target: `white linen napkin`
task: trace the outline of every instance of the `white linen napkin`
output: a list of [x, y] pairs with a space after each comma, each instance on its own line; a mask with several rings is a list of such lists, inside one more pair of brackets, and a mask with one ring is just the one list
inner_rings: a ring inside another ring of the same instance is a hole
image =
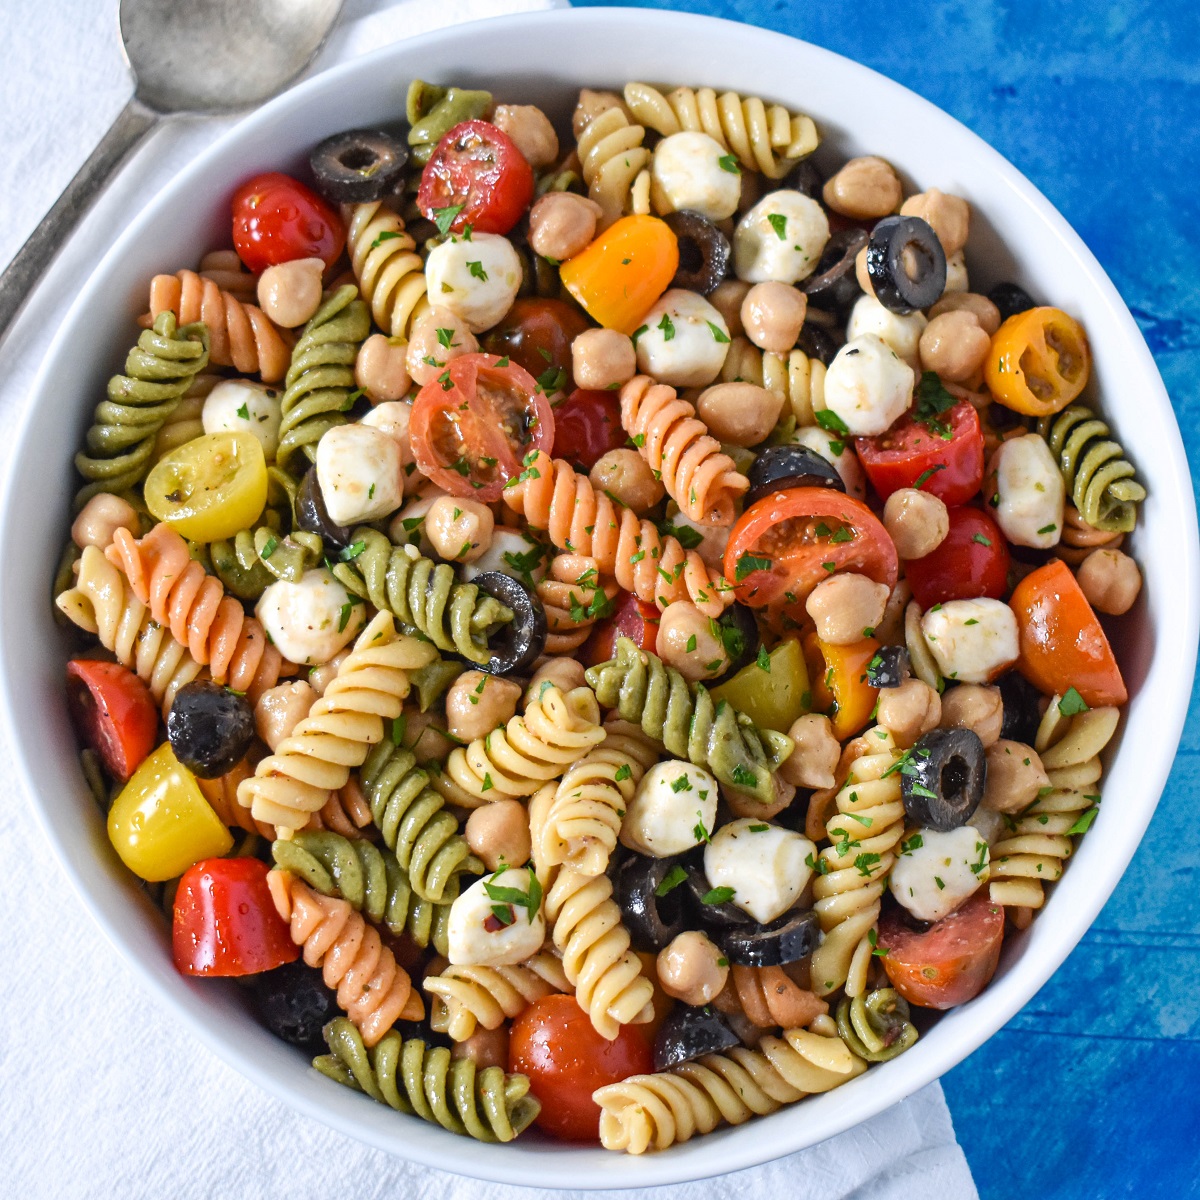
[[[539, 1194], [526, 1188], [488, 1185], [394, 1159], [309, 1120], [252, 1086], [187, 1036], [148, 996], [136, 977], [101, 936], [62, 877], [22, 795], [10, 787], [0, 808], [0, 845], [7, 850], [0, 876], [0, 1030], [0, 1127], [3, 1131], [5, 1194], [38, 1197], [192, 1198], [293, 1196], [445, 1200], [535, 1200]], [[5, 0], [8, 65], [0, 79], [0, 264], [10, 259], [125, 102], [130, 88], [115, 46], [112, 0]], [[752, 1196], [759, 1200], [902, 1200], [915, 1194], [969, 1200], [978, 1196], [936, 1083], [872, 1120], [821, 1145], [763, 1167], [671, 1190], [681, 1200], [720, 1200]], [[237, 118], [171, 122], [152, 136], [92, 210], [39, 287], [0, 353], [0, 420], [17, 414], [64, 309], [101, 255], [146, 201], [194, 154]], [[315, 71], [405, 36], [483, 16], [563, 6], [558, 0], [351, 0], [344, 18], [314, 67]], [[9, 747], [0, 741], [0, 778], [12, 778]], [[0, 452], [7, 467], [8, 442], [0, 438]]]

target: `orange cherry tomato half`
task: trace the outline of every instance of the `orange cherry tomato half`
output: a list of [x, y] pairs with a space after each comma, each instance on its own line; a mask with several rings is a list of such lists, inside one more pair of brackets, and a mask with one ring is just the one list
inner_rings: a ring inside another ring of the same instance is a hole
[[530, 1079], [531, 1090], [542, 1106], [536, 1124], [555, 1138], [574, 1141], [598, 1140], [600, 1111], [591, 1094], [599, 1088], [653, 1070], [653, 1054], [649, 1043], [637, 1026], [623, 1026], [616, 1039], [610, 1042], [598, 1033], [573, 996], [556, 994], [544, 997], [525, 1009], [512, 1024], [509, 1047], [509, 1071], [525, 1074]]
[[506, 482], [520, 474], [523, 459], [534, 450], [550, 451], [554, 440], [554, 414], [547, 396], [528, 372], [516, 364], [490, 354], [469, 354], [453, 359], [440, 377], [422, 388], [414, 402], [410, 420], [410, 438], [416, 464], [427, 477], [450, 494], [490, 503], [500, 499]]
[[1004, 909], [990, 900], [986, 884], [960, 907], [922, 932], [910, 928], [900, 907], [889, 908], [879, 921], [877, 948], [883, 951], [882, 962], [893, 987], [912, 1005], [942, 1010], [962, 1004], [978, 995], [990, 980], [997, 967], [1004, 934]]
[[1006, 320], [993, 337], [985, 365], [985, 382], [994, 399], [1014, 411], [1039, 418], [1059, 412], [1078, 396], [1088, 381], [1091, 364], [1089, 345], [1082, 326], [1065, 312], [1053, 307], [1037, 307], [1015, 315]]
[[834, 490], [805, 486], [767, 495], [747, 509], [731, 529], [723, 562], [725, 578], [733, 583], [737, 601], [754, 608], [766, 608], [775, 624], [780, 616], [801, 624], [806, 618], [804, 602], [818, 583], [839, 571], [856, 572], [894, 588], [899, 571], [895, 547], [886, 530], [865, 504]]
[[121, 664], [89, 660], [72, 660], [67, 666], [67, 699], [72, 718], [81, 736], [100, 757], [106, 770], [119, 782], [127, 782], [135, 770], [154, 748], [158, 729], [158, 709], [146, 684]]
[[805, 657], [810, 680], [812, 710], [826, 713], [831, 716], [834, 735], [840, 740], [845, 740], [862, 730], [870, 720], [878, 698], [878, 689], [867, 683], [867, 667], [881, 644], [871, 636], [849, 645], [835, 645], [821, 641], [813, 631], [804, 638]]
[[1061, 695], [1073, 686], [1089, 706], [1120, 705], [1128, 699], [1127, 689], [1102, 626], [1069, 567], [1057, 559], [1031, 573], [1018, 583], [1009, 602], [1018, 622], [1020, 653], [1017, 669], [1043, 693]]
[[568, 291], [600, 325], [633, 335], [640, 325], [643, 317], [666, 290], [678, 270], [679, 254], [676, 236], [663, 220], [647, 215], [633, 215], [619, 219], [582, 251], [561, 265], [560, 276]]
[[273, 265], [308, 257], [321, 257], [328, 268], [337, 260], [345, 244], [345, 230], [338, 212], [303, 183], [283, 173], [269, 172], [252, 177], [235, 192], [232, 204], [232, 237], [239, 257], [248, 269], [257, 274]]

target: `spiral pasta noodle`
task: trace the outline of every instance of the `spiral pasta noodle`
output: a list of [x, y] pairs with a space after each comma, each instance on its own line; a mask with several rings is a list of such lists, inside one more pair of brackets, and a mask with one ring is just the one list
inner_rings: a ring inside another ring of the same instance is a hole
[[579, 648], [587, 638], [594, 624], [611, 612], [611, 602], [618, 589], [615, 581], [601, 579], [594, 559], [579, 555], [560, 554], [551, 561], [545, 578], [536, 584], [536, 593], [544, 608], [548, 631], [545, 646], [546, 654], [569, 654]]
[[245, 375], [259, 375], [266, 383], [276, 382], [284, 377], [290, 361], [290, 343], [259, 308], [223, 291], [214, 281], [185, 268], [174, 274], [159, 274], [151, 279], [148, 316], [141, 319], [148, 326], [163, 312], [172, 311], [183, 325], [202, 321], [210, 332], [210, 361], [216, 365], [230, 367]]
[[583, 178], [590, 198], [601, 206], [603, 213], [599, 223], [599, 229], [607, 228], [625, 212], [649, 214], [650, 172], [651, 153], [643, 144], [646, 129], [631, 122], [620, 107], [613, 107], [601, 113], [588, 122], [578, 139], [578, 150]]
[[257, 600], [266, 588], [279, 579], [297, 583], [307, 571], [320, 565], [324, 557], [324, 543], [320, 535], [298, 528], [285, 535], [271, 524], [263, 524], [252, 530], [239, 530], [232, 543], [222, 540], [209, 544], [209, 554], [214, 572], [226, 589], [245, 601]]
[[350, 206], [347, 243], [354, 275], [377, 325], [391, 337], [409, 339], [415, 321], [428, 307], [424, 263], [401, 217], [378, 202]]
[[719, 782], [765, 803], [773, 803], [776, 797], [773, 773], [791, 752], [794, 744], [788, 736], [769, 729], [759, 730], [749, 718], [724, 702], [717, 704], [706, 687], [690, 685], [682, 675], [653, 654], [639, 650], [629, 638], [617, 638], [615, 658], [587, 670], [586, 677], [603, 707], [616, 709], [623, 719], [638, 724], [647, 735], [664, 745], [670, 754], [710, 770]]
[[209, 332], [203, 324], [179, 325], [174, 314], [166, 311], [156, 318], [152, 328], [142, 332], [125, 362], [125, 374], [111, 377], [107, 386], [107, 399], [97, 405], [85, 441], [86, 449], [75, 455], [76, 470], [89, 482], [74, 497], [77, 510], [100, 491], [119, 492], [137, 485], [148, 472], [159, 430], [173, 414], [180, 401], [209, 362]]
[[198, 273], [203, 279], [213, 282], [223, 291], [231, 294], [241, 301], [253, 301], [256, 297], [257, 277], [245, 268], [234, 249], [212, 251], [204, 255], [198, 266]]
[[749, 489], [749, 482], [695, 414], [694, 405], [677, 395], [675, 389], [638, 374], [620, 389], [622, 426], [636, 444], [644, 460], [661, 479], [665, 489], [686, 517], [701, 524], [729, 526], [735, 518], [735, 502]]
[[396, 1030], [386, 1034], [372, 1050], [350, 1021], [337, 1017], [323, 1031], [330, 1053], [314, 1058], [314, 1067], [322, 1074], [400, 1112], [484, 1142], [510, 1142], [530, 1125], [540, 1110], [539, 1102], [530, 1094], [527, 1076], [506, 1073], [498, 1066], [479, 1070], [470, 1058], [452, 1059], [449, 1049], [429, 1046], [419, 1039], [403, 1039]]
[[237, 802], [237, 789], [242, 781], [252, 776], [254, 768], [244, 758], [229, 771], [215, 778], [207, 779], [196, 776], [196, 783], [220, 820], [230, 829], [239, 828], [248, 833], [255, 833], [269, 840], [274, 838], [274, 827], [265, 822], [255, 820], [251, 814]]
[[895, 860], [894, 850], [903, 833], [905, 813], [901, 790], [900, 758], [891, 735], [880, 726], [863, 736], [869, 741], [878, 735], [878, 746], [854, 762], [836, 797], [837, 812], [827, 824], [827, 835], [834, 844], [819, 851], [813, 908], [820, 920], [825, 939], [812, 955], [811, 974], [813, 991], [823, 997], [844, 984], [847, 996], [856, 997], [863, 992], [872, 949], [867, 935], [876, 927], [886, 880]]
[[826, 368], [822, 362], [799, 349], [794, 349], [785, 355], [762, 351], [741, 335], [732, 338], [720, 375], [722, 382], [744, 382], [763, 387], [784, 399], [786, 412], [790, 412], [799, 428], [816, 424], [816, 412], [825, 408], [824, 391]]
[[811, 991], [800, 986], [780, 966], [752, 967], [735, 964], [730, 969], [730, 980], [741, 1012], [757, 1028], [783, 1027], [792, 1028], [809, 1025], [812, 1021], [828, 1012], [828, 1004]]
[[673, 536], [661, 536], [652, 521], [638, 519], [637, 515], [596, 489], [587, 477], [562, 460], [555, 460], [538, 450], [504, 493], [504, 500], [535, 529], [545, 531], [557, 549], [594, 558], [602, 575], [615, 577], [621, 588], [664, 610], [674, 600], [691, 600], [705, 615], [719, 617], [733, 597], [733, 588], [719, 575], [712, 574], [696, 550], [686, 551]]
[[162, 457], [185, 443], [203, 435], [202, 413], [205, 400], [222, 378], [216, 374], [202, 373], [193, 377], [191, 384], [172, 412], [159, 429], [154, 442], [150, 463], [154, 464]]
[[334, 565], [333, 572], [350, 592], [366, 599], [379, 610], [390, 612], [404, 625], [424, 635], [440, 650], [458, 653], [473, 663], [484, 664], [491, 656], [487, 640], [493, 632], [513, 619], [512, 611], [473, 584], [459, 582], [452, 566], [423, 557], [414, 547], [393, 544], [385, 535], [366, 525], [352, 531], [352, 546], [361, 548], [351, 561]]
[[1074, 506], [1068, 503], [1065, 508], [1061, 543], [1055, 550], [1064, 561], [1077, 566], [1096, 549], [1116, 550], [1120, 548], [1126, 538], [1123, 532], [1099, 530], [1086, 522]]
[[355, 776], [351, 775], [346, 785], [331, 795], [324, 806], [312, 814], [304, 827], [305, 831], [330, 831], [351, 839], [363, 837], [363, 830], [372, 825], [372, 815], [370, 807]]
[[498, 1028], [505, 1020], [515, 1018], [531, 1004], [547, 995], [571, 991], [562, 965], [552, 953], [540, 952], [523, 963], [506, 966], [471, 965], [451, 965], [436, 975], [428, 976], [423, 983], [423, 988], [435, 998], [431, 1011], [431, 1026], [437, 1032], [445, 1032], [453, 1041], [463, 1041], [472, 1036], [479, 1026], [489, 1030]]
[[346, 899], [321, 895], [289, 872], [275, 867], [268, 873], [268, 885], [278, 914], [288, 923], [293, 942], [301, 948], [306, 965], [322, 968], [325, 985], [336, 991], [337, 1003], [360, 1033], [366, 1047], [377, 1044], [397, 1020], [420, 1020], [424, 1015], [424, 1004], [406, 971], [398, 965], [392, 952], [383, 943], [379, 934]]
[[845, 997], [838, 1006], [837, 1023], [840, 1036], [857, 1056], [869, 1062], [889, 1061], [911, 1047], [918, 1039], [918, 1032], [909, 1019], [909, 1004], [891, 988], [881, 988], [853, 998]]
[[743, 169], [760, 172], [769, 179], [780, 180], [796, 162], [812, 153], [820, 142], [812, 119], [802, 114], [793, 114], [781, 105], [767, 105], [759, 97], [743, 97], [733, 92], [718, 94], [712, 89], [679, 87], [666, 94], [647, 84], [629, 82], [624, 89], [624, 101], [635, 118], [664, 137], [683, 131], [704, 132], [737, 157]]
[[238, 801], [258, 819], [271, 822], [281, 830], [299, 830], [328, 801], [331, 794], [347, 784], [350, 768], [361, 766], [370, 748], [384, 738], [384, 721], [398, 718], [410, 687], [407, 673], [428, 663], [436, 654], [431, 645], [397, 633], [390, 613], [380, 613], [370, 622], [339, 667], [336, 676], [291, 734], [257, 765], [254, 777], [243, 782], [238, 789]]

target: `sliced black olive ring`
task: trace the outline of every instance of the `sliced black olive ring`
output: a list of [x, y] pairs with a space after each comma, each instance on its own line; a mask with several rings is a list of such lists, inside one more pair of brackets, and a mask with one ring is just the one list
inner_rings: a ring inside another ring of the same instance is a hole
[[667, 1016], [656, 1037], [654, 1048], [654, 1071], [659, 1072], [709, 1054], [720, 1053], [741, 1043], [719, 1011], [709, 1006], [699, 1007], [677, 1004]]
[[403, 172], [408, 159], [408, 147], [402, 142], [378, 130], [354, 130], [337, 134], [321, 142], [311, 154], [310, 163], [317, 190], [333, 203], [366, 203], [379, 200], [393, 191]]
[[868, 242], [868, 234], [863, 230], [856, 227], [835, 232], [830, 238], [812, 274], [802, 285], [810, 305], [822, 310], [843, 311], [849, 308], [861, 293], [856, 272], [856, 258]]
[[966, 824], [982, 799], [986, 780], [986, 759], [983, 743], [973, 731], [961, 729], [936, 729], [920, 738], [909, 753], [907, 762], [901, 772], [903, 800], [907, 816], [918, 825], [940, 832], [947, 832]]
[[905, 314], [934, 305], [945, 290], [947, 266], [943, 248], [932, 228], [919, 217], [893, 216], [881, 219], [873, 229], [867, 248], [867, 269], [876, 298], [886, 308], [895, 313]]
[[499, 572], [483, 572], [471, 580], [479, 589], [499, 601], [513, 612], [513, 620], [493, 634], [489, 641], [491, 656], [487, 662], [480, 665], [480, 669], [489, 674], [498, 675], [522, 674], [532, 671], [533, 663], [543, 654], [547, 633], [547, 622], [543, 605], [537, 596], [515, 579]]
[[676, 235], [679, 253], [679, 267], [671, 283], [672, 287], [688, 289], [708, 296], [727, 276], [731, 255], [731, 247], [727, 238], [715, 225], [699, 214], [689, 211], [680, 211], [666, 216], [664, 220]]
[[799, 487], [822, 487], [845, 492], [845, 486], [835, 467], [809, 448], [795, 445], [771, 446], [757, 456], [747, 472], [750, 487], [745, 500], [747, 506], [773, 493]]
[[657, 890], [675, 867], [681, 865], [679, 860], [667, 858], [657, 859], [634, 855], [622, 862], [615, 875], [615, 894], [634, 947], [637, 951], [657, 953], [685, 929], [685, 888], [676, 885], [660, 896]]

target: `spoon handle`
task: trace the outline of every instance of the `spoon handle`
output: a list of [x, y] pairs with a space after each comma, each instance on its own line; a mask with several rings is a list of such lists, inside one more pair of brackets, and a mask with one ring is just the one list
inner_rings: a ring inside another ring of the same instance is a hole
[[0, 277], [0, 341], [39, 279], [117, 168], [161, 117], [134, 97], [128, 102], [95, 149], [27, 240]]

